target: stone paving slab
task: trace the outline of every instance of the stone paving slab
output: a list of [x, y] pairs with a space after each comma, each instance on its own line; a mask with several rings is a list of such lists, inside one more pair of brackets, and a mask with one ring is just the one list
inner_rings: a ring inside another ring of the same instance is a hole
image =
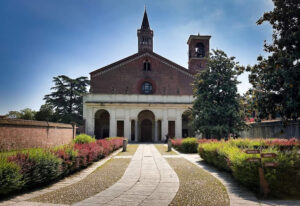
[[85, 178], [99, 167], [109, 160], [109, 159], [114, 157], [123, 149], [121, 148], [119, 149], [103, 159], [99, 160], [99, 161], [94, 163], [87, 168], [61, 180], [58, 182], [38, 191], [30, 192], [32, 193], [27, 193], [17, 196], [5, 201], [0, 202], [0, 206], [28, 206], [26, 205], [33, 206], [37, 205], [42, 206], [52, 206], [57, 205], [55, 206], [60, 206], [60, 204], [44, 203], [37, 202], [33, 202], [25, 201], [30, 199], [49, 192], [71, 185]]
[[120, 180], [109, 188], [101, 192], [94, 196], [72, 205], [77, 206], [90, 205], [117, 206], [145, 206], [149, 205], [154, 206], [166, 206], [171, 202], [179, 188], [179, 180], [175, 172], [153, 145], [143, 144], [139, 146], [123, 176]]
[[185, 154], [179, 153], [180, 156], [183, 157], [201, 168], [205, 170], [221, 181], [221, 182], [226, 188], [227, 192], [229, 196], [231, 206], [300, 206], [300, 201], [295, 200], [260, 200], [250, 191], [236, 182], [231, 175], [225, 172], [222, 172], [218, 170], [213, 167], [200, 162], [202, 160], [200, 156], [197, 154]]

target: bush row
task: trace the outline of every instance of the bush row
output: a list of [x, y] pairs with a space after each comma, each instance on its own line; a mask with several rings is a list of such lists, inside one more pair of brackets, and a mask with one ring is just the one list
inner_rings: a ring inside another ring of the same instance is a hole
[[218, 140], [210, 139], [199, 139], [191, 137], [186, 137], [188, 138], [180, 139], [171, 139], [172, 144], [172, 148], [173, 147], [179, 151], [185, 153], [197, 153], [198, 145], [203, 143], [210, 142], [214, 142]]
[[[300, 148], [300, 140], [299, 142], [296, 138], [286, 139], [249, 139], [245, 138], [247, 139], [236, 139], [229, 141], [229, 145], [237, 147], [242, 149], [251, 148], [264, 148], [266, 149], [270, 147], [270, 148], [274, 148], [274, 147], [281, 151], [292, 150], [290, 149], [296, 148]], [[198, 139], [191, 137], [187, 137], [189, 138], [181, 139], [171, 139], [172, 145], [174, 148], [182, 152], [187, 153], [197, 153], [197, 148], [199, 144], [214, 142], [218, 142], [218, 140], [214, 139]]]
[[61, 178], [81, 169], [86, 167], [93, 162], [98, 160], [106, 156], [115, 150], [121, 147], [123, 143], [123, 138], [112, 138], [97, 140], [97, 141], [86, 135], [79, 135], [72, 144], [57, 147], [50, 149], [40, 149], [42, 148], [29, 149], [22, 151], [9, 153], [9, 155], [5, 154], [0, 155], [0, 196], [6, 195], [13, 191], [30, 188], [45, 184]]
[[[270, 192], [269, 195], [275, 197], [284, 197], [289, 196], [296, 197], [300, 195], [300, 160], [298, 144], [299, 142], [295, 140], [279, 140], [281, 139], [274, 140], [270, 139], [264, 140], [239, 139], [235, 140], [213, 142], [200, 144], [198, 150], [201, 157], [208, 163], [213, 165], [219, 169], [231, 172], [234, 178], [247, 187], [255, 192], [259, 193], [260, 189], [260, 185], [258, 168], [263, 167], [265, 177], [269, 185]], [[259, 158], [261, 154], [248, 154], [244, 151], [247, 149], [257, 149], [261, 149], [261, 153], [274, 153], [278, 155], [274, 158], [262, 158], [261, 162], [252, 162], [246, 160], [249, 158]], [[264, 167], [264, 162], [274, 162], [278, 163], [278, 167]], [[288, 143], [289, 150], [282, 150], [281, 148], [288, 141], [293, 142], [293, 147]]]

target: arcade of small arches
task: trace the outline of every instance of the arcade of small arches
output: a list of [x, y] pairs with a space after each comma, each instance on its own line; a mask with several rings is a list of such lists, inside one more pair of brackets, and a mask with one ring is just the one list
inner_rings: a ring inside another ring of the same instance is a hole
[[155, 142], [166, 141], [167, 135], [170, 137], [187, 137], [193, 135], [192, 124], [192, 118], [190, 110], [184, 110], [183, 112], [179, 112], [180, 115], [175, 118], [157, 118], [153, 111], [147, 109], [137, 112], [136, 118], [116, 118], [111, 115], [109, 110], [105, 109], [99, 109], [95, 111], [94, 118], [94, 136], [98, 139], [115, 136], [126, 137], [131, 141], [140, 142]]

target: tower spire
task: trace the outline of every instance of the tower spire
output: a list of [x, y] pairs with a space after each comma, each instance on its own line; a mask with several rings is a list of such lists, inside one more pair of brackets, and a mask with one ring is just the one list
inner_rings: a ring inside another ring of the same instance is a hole
[[149, 23], [146, 9], [146, 5], [145, 4], [144, 14], [142, 24], [140, 30], [139, 28], [137, 32], [138, 40], [138, 51], [141, 52], [146, 50], [151, 51], [153, 51], [153, 32], [150, 28], [150, 27]]
[[143, 19], [141, 27], [141, 29], [150, 29], [150, 27], [149, 23], [146, 9], [146, 4], [145, 7]]

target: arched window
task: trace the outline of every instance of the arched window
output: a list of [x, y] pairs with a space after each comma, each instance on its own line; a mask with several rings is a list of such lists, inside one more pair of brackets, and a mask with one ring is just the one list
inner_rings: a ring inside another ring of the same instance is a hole
[[149, 61], [147, 59], [144, 63], [144, 65], [143, 70], [146, 71], [151, 71], [151, 65]]
[[144, 82], [142, 85], [142, 93], [145, 94], [152, 94], [153, 93], [153, 89], [152, 84], [148, 82]]
[[205, 49], [203, 44], [201, 43], [197, 43], [195, 49], [195, 53], [196, 57], [205, 57]]

